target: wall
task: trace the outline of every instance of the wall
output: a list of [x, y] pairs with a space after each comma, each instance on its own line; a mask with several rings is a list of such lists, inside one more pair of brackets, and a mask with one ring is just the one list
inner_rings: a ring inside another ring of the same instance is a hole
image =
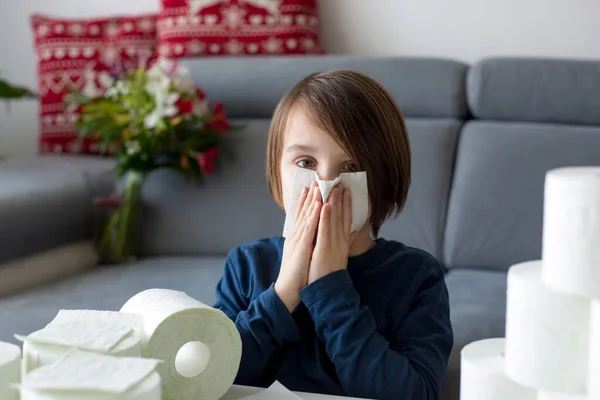
[[[600, 59], [600, 0], [498, 0], [494, 1], [474, 0], [320, 0], [323, 43], [329, 53], [355, 53], [376, 55], [411, 55], [449, 57], [469, 62], [488, 56], [503, 55], [589, 58]], [[26, 0], [0, 0], [0, 75], [13, 81], [35, 87], [35, 62], [32, 50], [28, 16], [33, 11], [76, 17], [134, 12], [154, 11], [158, 8], [158, 0]], [[37, 126], [35, 117], [37, 109], [33, 100], [13, 103], [8, 114], [0, 107], [0, 155], [34, 154], [36, 147]]]

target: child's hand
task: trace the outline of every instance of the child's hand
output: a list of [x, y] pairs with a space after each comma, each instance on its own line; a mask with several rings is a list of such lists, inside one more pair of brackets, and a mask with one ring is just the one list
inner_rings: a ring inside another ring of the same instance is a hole
[[310, 189], [303, 189], [299, 199], [295, 217], [294, 228], [292, 234], [286, 238], [284, 246], [281, 266], [274, 290], [291, 313], [300, 302], [300, 292], [307, 284], [310, 261], [314, 247], [314, 242], [322, 206], [321, 193], [317, 184], [314, 182]]
[[347, 265], [348, 257], [350, 247], [357, 234], [355, 233], [350, 234], [352, 220], [350, 190], [345, 189], [341, 185], [335, 187], [332, 191], [326, 204], [322, 207], [318, 229], [316, 242], [310, 266], [308, 278], [308, 284], [313, 282], [330, 273], [340, 270], [345, 269]]

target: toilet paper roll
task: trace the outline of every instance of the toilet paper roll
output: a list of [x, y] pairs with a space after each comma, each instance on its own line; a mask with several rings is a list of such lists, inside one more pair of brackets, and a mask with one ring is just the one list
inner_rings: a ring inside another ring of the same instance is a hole
[[588, 386], [589, 400], [600, 400], [600, 299], [592, 301], [590, 315], [590, 345], [588, 379]]
[[17, 338], [23, 341], [23, 360], [21, 370], [23, 376], [36, 368], [53, 363], [72, 348], [125, 357], [142, 357], [141, 340], [134, 328], [140, 320], [140, 316], [112, 311], [82, 310], [60, 310], [53, 320], [44, 328], [24, 337], [17, 335]]
[[546, 391], [584, 394], [586, 389], [589, 343], [589, 300], [555, 291], [545, 286], [541, 280], [542, 261], [531, 261], [512, 266], [508, 273], [506, 328], [506, 373], [513, 380], [523, 385]]
[[543, 240], [542, 261], [544, 261], [543, 280], [546, 285], [556, 290], [569, 294], [600, 298], [600, 218], [600, 167], [568, 167], [549, 171], [546, 175], [545, 187]]
[[5, 400], [19, 400], [19, 395], [18, 390], [16, 390], [11, 386], [20, 382], [20, 374], [21, 352], [20, 348], [16, 345], [4, 342], [0, 342], [0, 399]]
[[63, 354], [56, 362], [36, 369], [24, 377], [20, 389], [21, 400], [161, 400], [161, 382], [159, 374], [155, 370], [159, 361], [141, 358], [117, 357], [72, 349]]
[[142, 318], [141, 322], [136, 328], [142, 340], [142, 356], [165, 361], [156, 368], [161, 376], [164, 400], [217, 400], [227, 392], [233, 383], [240, 365], [242, 348], [241, 338], [234, 323], [221, 311], [201, 303], [182, 292], [162, 289], [149, 289], [134, 296], [121, 308], [121, 312], [141, 314]]
[[505, 362], [504, 358], [505, 338], [493, 338], [473, 342], [464, 347], [461, 352], [461, 377], [460, 400], [536, 400], [537, 392], [533, 389], [520, 385], [506, 376], [504, 369]]
[[539, 392], [538, 395], [537, 400], [589, 400], [587, 396], [585, 395], [575, 395], [563, 393], [541, 392]]
[[369, 203], [367, 177], [366, 172], [346, 173], [340, 174], [336, 179], [329, 181], [320, 179], [315, 171], [298, 167], [295, 172], [294, 179], [292, 186], [292, 192], [286, 206], [286, 216], [282, 236], [285, 237], [289, 236], [293, 230], [294, 224], [295, 213], [301, 192], [304, 187], [309, 187], [313, 182], [317, 182], [321, 191], [322, 199], [326, 202], [331, 191], [337, 184], [341, 182], [345, 188], [349, 189], [351, 194], [351, 203], [352, 215], [351, 232], [355, 232], [361, 230], [367, 221], [369, 210]]

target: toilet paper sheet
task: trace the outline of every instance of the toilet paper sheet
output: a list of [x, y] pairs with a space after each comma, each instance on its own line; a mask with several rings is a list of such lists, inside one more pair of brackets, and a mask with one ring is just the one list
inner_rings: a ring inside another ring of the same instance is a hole
[[550, 289], [542, 283], [542, 261], [532, 261], [514, 265], [509, 269], [508, 276], [506, 325], [506, 373], [513, 380], [523, 385], [546, 391], [584, 394], [586, 390], [589, 346], [589, 319], [590, 303], [588, 299], [569, 295]]
[[545, 186], [543, 240], [542, 258], [544, 262], [543, 280], [550, 288], [570, 294], [600, 298], [600, 228], [600, 167], [567, 167], [549, 171], [546, 175]]
[[590, 352], [589, 359], [588, 382], [588, 386], [589, 400], [600, 400], [600, 299], [592, 301], [590, 315]]
[[[165, 361], [156, 367], [161, 377], [163, 400], [217, 400], [227, 392], [233, 383], [239, 367], [242, 349], [241, 338], [234, 323], [221, 311], [204, 304], [179, 291], [160, 289], [149, 289], [134, 296], [121, 308], [122, 312], [140, 314], [142, 319], [136, 330], [142, 339], [142, 353], [144, 357], [159, 359]], [[206, 353], [190, 353], [182, 355], [179, 351], [182, 347], [186, 347], [188, 343], [200, 343], [207, 349]], [[194, 372], [195, 360], [200, 366], [194, 374], [183, 376], [178, 369], [180, 359], [185, 361], [186, 373]]]
[[36, 369], [24, 377], [20, 386], [21, 400], [72, 399], [76, 398], [89, 400], [96, 399], [124, 399], [131, 400], [154, 399], [159, 400], [161, 395], [160, 377], [155, 370], [160, 361], [156, 360], [140, 358], [117, 357], [85, 351], [70, 349], [54, 363]]
[[20, 382], [20, 373], [21, 351], [19, 347], [13, 344], [4, 342], [0, 342], [0, 399], [5, 400], [19, 400], [19, 391], [15, 389], [11, 386]]
[[504, 362], [505, 338], [493, 338], [474, 342], [464, 347], [461, 352], [461, 400], [536, 400], [537, 392], [533, 389], [521, 385], [508, 378], [504, 370]]
[[263, 391], [257, 393], [249, 396], [244, 397], [238, 400], [302, 400], [302, 398], [292, 392], [279, 382], [275, 381], [273, 384]]
[[585, 395], [575, 395], [563, 393], [541, 392], [539, 392], [537, 399], [538, 400], [589, 400], [587, 396]]
[[54, 319], [44, 328], [27, 336], [27, 340], [34, 342], [75, 347], [81, 349], [105, 353], [110, 351], [127, 336], [133, 332], [140, 319], [140, 315], [120, 313], [109, 311], [83, 310], [60, 310]]
[[350, 189], [352, 216], [351, 232], [358, 231], [363, 228], [368, 218], [369, 206], [369, 202], [367, 178], [366, 172], [346, 173], [340, 174], [336, 179], [328, 181], [318, 179], [318, 175], [315, 171], [297, 167], [296, 170], [290, 198], [287, 204], [286, 215], [283, 231], [283, 236], [288, 237], [293, 230], [295, 213], [301, 192], [304, 187], [310, 187], [313, 182], [317, 181], [322, 195], [323, 202], [326, 202], [331, 191], [340, 182], [345, 188]]
[[54, 319], [44, 328], [25, 337], [17, 336], [23, 343], [23, 353], [22, 374], [24, 375], [39, 367], [53, 363], [57, 360], [71, 348], [109, 354], [114, 356], [141, 357], [141, 343], [139, 335], [134, 331], [134, 327], [140, 322], [140, 315], [122, 313], [111, 311], [83, 310], [60, 310]]

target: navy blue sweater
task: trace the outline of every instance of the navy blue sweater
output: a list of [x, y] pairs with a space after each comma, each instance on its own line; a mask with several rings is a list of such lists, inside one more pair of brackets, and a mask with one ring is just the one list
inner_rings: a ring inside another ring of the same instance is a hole
[[441, 266], [430, 254], [396, 242], [378, 239], [374, 247], [360, 255], [349, 258], [347, 269], [330, 274], [314, 282], [301, 291], [302, 302], [291, 314], [273, 289], [280, 267], [284, 240], [281, 236], [253, 242], [233, 249], [228, 256], [224, 274], [217, 286], [215, 307], [219, 308], [234, 321], [241, 335], [243, 346], [241, 365], [236, 380], [237, 384], [266, 387], [277, 380], [291, 390], [376, 399], [439, 399], [447, 362], [454, 341], [449, 315], [449, 300]]

